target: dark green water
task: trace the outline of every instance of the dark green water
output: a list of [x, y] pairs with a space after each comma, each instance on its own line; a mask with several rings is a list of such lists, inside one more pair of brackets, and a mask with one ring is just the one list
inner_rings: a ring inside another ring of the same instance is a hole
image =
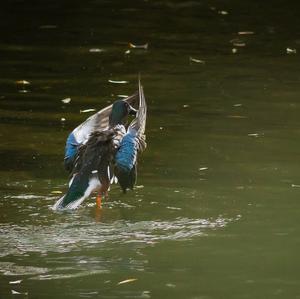
[[[299, 250], [300, 140], [300, 40], [299, 3], [295, 1], [208, 1], [24, 1], [2, 1], [0, 13], [0, 155], [0, 298], [186, 298], [191, 299], [248, 298], [300, 298]], [[81, 208], [71, 213], [55, 213], [48, 208], [61, 196], [54, 191], [66, 191], [67, 176], [62, 165], [65, 140], [69, 132], [91, 114], [78, 113], [84, 109], [100, 109], [115, 99], [117, 94], [130, 94], [137, 89], [137, 73], [142, 72], [142, 80], [149, 109], [147, 127], [148, 148], [140, 159], [138, 189], [123, 196], [117, 186], [113, 187], [101, 213], [96, 209], [94, 197], [83, 203]], [[129, 42], [136, 44], [150, 43], [148, 50], [132, 49], [126, 54]], [[128, 84], [110, 84], [108, 80], [128, 80]], [[69, 104], [61, 103], [63, 98], [72, 98]], [[135, 279], [123, 284], [118, 283], [128, 279]]]

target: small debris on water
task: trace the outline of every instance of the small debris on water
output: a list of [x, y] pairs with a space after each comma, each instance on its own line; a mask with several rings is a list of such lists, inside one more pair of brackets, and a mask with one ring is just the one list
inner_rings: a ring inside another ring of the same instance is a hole
[[238, 115], [229, 115], [226, 117], [234, 119], [246, 119], [247, 117], [246, 116]]
[[124, 280], [117, 283], [117, 285], [120, 285], [129, 283], [139, 280], [136, 278], [131, 278]]
[[17, 92], [21, 93], [29, 93], [31, 91], [28, 90], [22, 89]]
[[30, 82], [25, 80], [19, 80], [15, 82], [17, 83], [15, 84], [29, 85], [30, 85]]
[[80, 113], [87, 113], [96, 111], [97, 110], [92, 108], [90, 109], [80, 110]]
[[175, 193], [179, 193], [181, 191], [177, 190], [174, 190]]
[[255, 137], [256, 138], [261, 136], [264, 134], [254, 133], [249, 133], [248, 136], [251, 137]]
[[92, 53], [99, 53], [104, 52], [104, 50], [99, 48], [93, 48], [89, 49], [89, 52]]
[[108, 82], [114, 84], [125, 84], [129, 83], [129, 81], [123, 80], [110, 80], [109, 78]]
[[220, 10], [219, 12], [218, 10], [218, 14], [223, 15], [228, 15], [228, 12], [224, 10]]
[[67, 104], [71, 102], [71, 98], [67, 98], [60, 100], [65, 104]]
[[300, 185], [298, 184], [292, 184], [291, 187], [296, 188], [300, 188]]
[[243, 186], [236, 186], [236, 189], [239, 190], [244, 190], [246, 188]]
[[140, 189], [144, 188], [144, 185], [139, 185], [135, 186], [136, 189]]
[[159, 127], [160, 131], [161, 130], [165, 129], [163, 127]]
[[42, 25], [38, 28], [41, 29], [56, 29], [59, 27], [56, 25]]
[[129, 96], [127, 95], [120, 94], [118, 95], [117, 96], [117, 97], [122, 98], [127, 98]]
[[129, 55], [131, 52], [129, 49], [124, 52], [125, 55]]
[[231, 48], [233, 49], [231, 50], [233, 54], [235, 54], [239, 51], [235, 48]]
[[241, 103], [237, 103], [237, 104], [232, 105], [235, 107], [241, 107], [243, 105]]
[[170, 288], [175, 288], [176, 286], [176, 285], [171, 283], [167, 283], [166, 286]]
[[19, 284], [23, 281], [21, 280], [18, 280], [14, 281], [10, 281], [9, 284]]
[[168, 206], [165, 208], [172, 210], [182, 210], [182, 208], [175, 207], [169, 206]]
[[130, 48], [141, 49], [143, 49], [147, 50], [149, 45], [147, 44], [149, 43], [142, 44], [140, 45], [134, 44], [130, 42], [129, 45]]
[[186, 104], [181, 107], [186, 108], [190, 107], [190, 105]]
[[252, 35], [255, 33], [252, 31], [242, 31], [238, 32], [238, 35]]
[[298, 51], [294, 48], [286, 48], [287, 55], [288, 54], [296, 54], [297, 52]]
[[21, 293], [14, 290], [11, 290], [11, 293], [16, 295], [17, 294], [21, 294]]
[[62, 191], [56, 190], [50, 192], [53, 194], [62, 194]]
[[66, 120], [66, 118], [61, 118], [61, 122], [65, 122]]
[[238, 47], [245, 47], [246, 45], [246, 43], [242, 42], [235, 42], [234, 41], [233, 46]]
[[26, 293], [22, 293], [14, 290], [11, 290], [11, 294], [15, 295], [19, 295], [23, 294], [24, 295], [28, 295], [27, 291]]
[[196, 63], [205, 64], [205, 61], [203, 60], [198, 59], [191, 57], [189, 57], [189, 61], [192, 62]]
[[209, 168], [207, 167], [201, 167], [197, 170], [202, 171], [207, 170]]

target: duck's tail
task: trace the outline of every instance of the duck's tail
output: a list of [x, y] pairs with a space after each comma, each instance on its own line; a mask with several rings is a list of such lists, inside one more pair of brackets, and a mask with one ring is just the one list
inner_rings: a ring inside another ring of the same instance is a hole
[[54, 204], [53, 208], [54, 210], [67, 209], [75, 209], [94, 191], [101, 187], [101, 178], [108, 180], [107, 168], [111, 160], [110, 154], [113, 146], [112, 142], [113, 136], [113, 130], [108, 130], [106, 131], [93, 133], [85, 146], [80, 149], [76, 162], [76, 166], [67, 193]]

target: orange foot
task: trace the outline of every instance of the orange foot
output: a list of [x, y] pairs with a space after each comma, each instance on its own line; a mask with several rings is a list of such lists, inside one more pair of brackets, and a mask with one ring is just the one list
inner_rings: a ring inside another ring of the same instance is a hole
[[96, 200], [96, 204], [98, 208], [102, 208], [102, 198], [101, 194], [98, 194]]

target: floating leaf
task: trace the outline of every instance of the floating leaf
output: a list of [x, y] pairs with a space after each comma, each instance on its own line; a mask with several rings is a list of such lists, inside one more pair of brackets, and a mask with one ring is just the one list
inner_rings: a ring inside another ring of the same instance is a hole
[[129, 83], [129, 81], [121, 80], [117, 81], [119, 80], [110, 80], [109, 78], [108, 82], [114, 84], [125, 84]]
[[70, 103], [71, 102], [71, 98], [64, 98], [66, 99], [62, 99], [61, 101], [66, 104]]
[[297, 50], [296, 49], [288, 48], [286, 50], [287, 54], [296, 54], [297, 52]]
[[21, 93], [29, 93], [31, 91], [28, 90], [22, 89], [17, 92]]
[[182, 208], [175, 207], [169, 206], [168, 206], [165, 208], [172, 210], [182, 210]]
[[28, 294], [28, 292], [25, 292], [21, 293], [17, 291], [13, 290], [11, 290], [11, 293], [14, 295], [22, 295], [20, 294], [27, 296]]
[[55, 190], [50, 193], [54, 194], [62, 194], [62, 191], [56, 190]]
[[15, 84], [29, 85], [30, 85], [30, 82], [25, 80], [19, 80], [15, 82], [17, 83]]
[[191, 57], [189, 57], [190, 62], [200, 63], [201, 64], [205, 64], [205, 61]]
[[251, 137], [259, 137], [259, 134], [257, 133], [249, 133], [248, 136]]
[[170, 288], [175, 288], [176, 286], [176, 285], [171, 283], [167, 283], [166, 286]]
[[135, 187], [136, 189], [140, 189], [144, 188], [144, 185], [136, 185]]
[[235, 42], [232, 44], [236, 47], [245, 47], [246, 45], [246, 43], [242, 42]]
[[148, 48], [148, 43], [140, 45], [137, 45], [130, 42], [129, 45], [130, 48], [143, 49], [147, 50]]
[[118, 285], [120, 285], [133, 282], [139, 280], [135, 278], [129, 278], [131, 279], [128, 279], [118, 282], [117, 286]]
[[229, 115], [226, 117], [236, 119], [246, 119], [247, 117], [246, 116], [238, 115]]
[[59, 27], [56, 25], [43, 25], [38, 28], [42, 29], [56, 29]]
[[99, 48], [93, 48], [89, 49], [89, 52], [92, 53], [99, 53], [104, 52], [104, 50]]
[[294, 188], [300, 188], [300, 185], [294, 184], [290, 185]]
[[19, 284], [23, 281], [21, 280], [18, 280], [14, 281], [10, 281], [9, 284]]
[[83, 110], [80, 110], [80, 113], [87, 113], [96, 111], [96, 109], [87, 109]]
[[252, 31], [242, 31], [238, 32], [238, 35], [252, 35], [255, 33]]

